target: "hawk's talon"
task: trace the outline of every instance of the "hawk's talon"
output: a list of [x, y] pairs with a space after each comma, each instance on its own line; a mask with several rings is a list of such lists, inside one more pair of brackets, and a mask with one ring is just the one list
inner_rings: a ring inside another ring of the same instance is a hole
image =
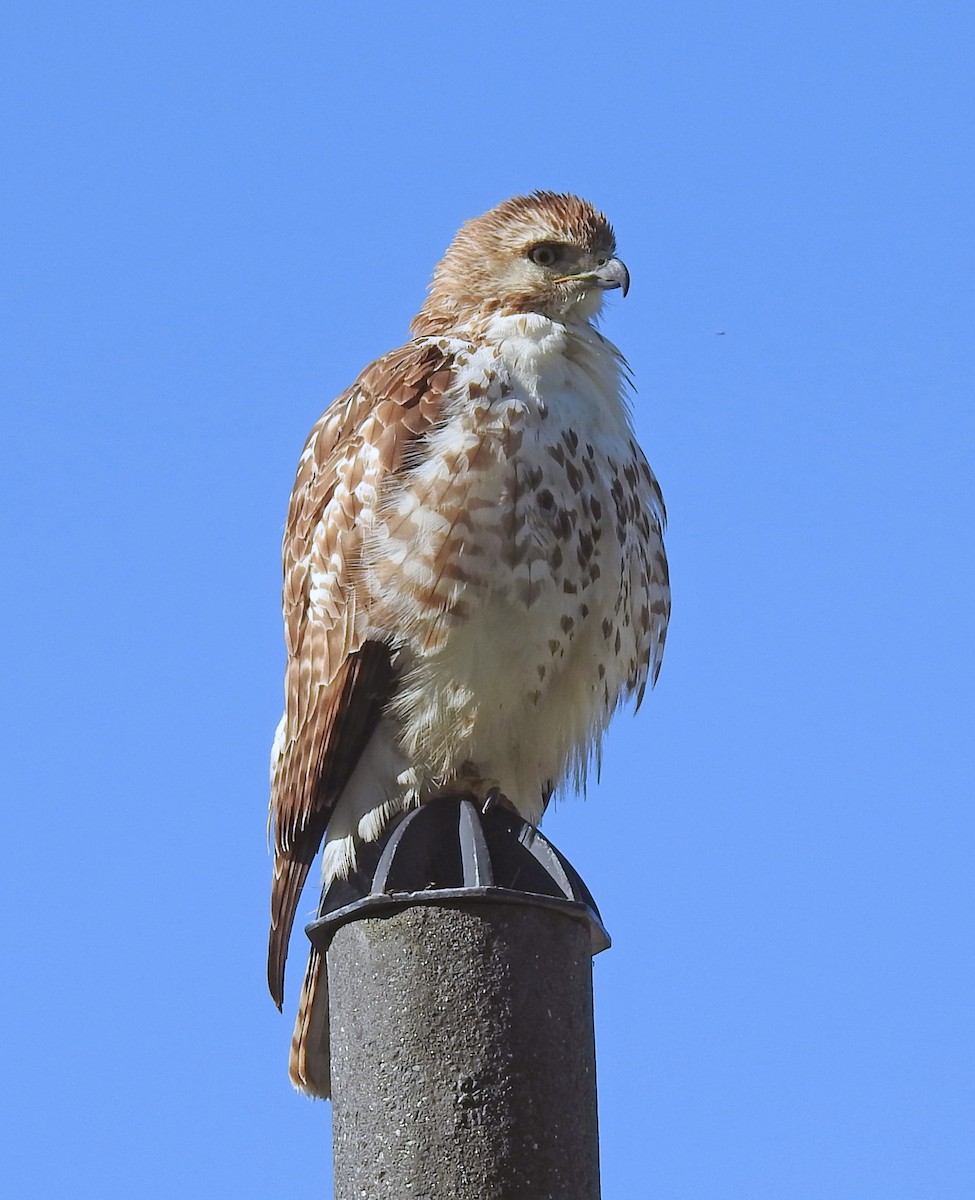
[[489, 789], [483, 799], [481, 810], [482, 815], [485, 815], [500, 803], [510, 803], [501, 791], [500, 787], [496, 785]]

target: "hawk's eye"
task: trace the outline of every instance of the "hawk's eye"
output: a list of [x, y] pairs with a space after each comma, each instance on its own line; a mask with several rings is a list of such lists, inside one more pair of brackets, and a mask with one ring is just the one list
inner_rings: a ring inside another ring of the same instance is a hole
[[560, 255], [560, 248], [555, 245], [547, 243], [543, 243], [534, 246], [529, 250], [528, 255], [529, 259], [534, 263], [542, 267], [549, 267], [555, 264]]

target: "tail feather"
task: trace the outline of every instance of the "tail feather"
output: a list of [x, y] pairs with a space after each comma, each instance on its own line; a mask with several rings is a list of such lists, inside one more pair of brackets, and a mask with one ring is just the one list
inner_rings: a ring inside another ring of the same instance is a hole
[[330, 1065], [328, 989], [326, 965], [317, 950], [312, 949], [305, 974], [292, 1041], [289, 1062], [289, 1074], [292, 1082], [298, 1090], [311, 1097], [326, 1099], [330, 1097]]

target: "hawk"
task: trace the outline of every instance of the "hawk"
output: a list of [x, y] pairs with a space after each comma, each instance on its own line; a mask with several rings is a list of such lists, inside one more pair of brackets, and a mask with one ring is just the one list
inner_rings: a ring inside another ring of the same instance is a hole
[[[594, 328], [606, 290], [629, 288], [607, 217], [579, 197], [545, 191], [513, 198], [463, 225], [435, 270], [429, 295], [411, 325], [412, 340], [373, 362], [315, 423], [299, 460], [283, 544], [283, 610], [287, 653], [285, 708], [272, 748], [270, 820], [274, 852], [268, 975], [271, 997], [282, 1007], [288, 942], [302, 886], [323, 841], [323, 888], [355, 869], [358, 846], [380, 836], [394, 814], [441, 796], [503, 797], [526, 820], [537, 825], [554, 791], [566, 781], [580, 785], [616, 707], [629, 696], [639, 701], [659, 672], [670, 608], [662, 494], [632, 431], [626, 398], [628, 371], [620, 351]], [[290, 1056], [291, 1081], [309, 1095], [329, 1095], [328, 1006], [325, 966], [313, 949], [307, 966]]]

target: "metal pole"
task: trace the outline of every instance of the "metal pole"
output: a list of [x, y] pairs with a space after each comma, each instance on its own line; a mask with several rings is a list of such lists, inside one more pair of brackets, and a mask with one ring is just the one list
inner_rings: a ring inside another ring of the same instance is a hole
[[549, 906], [478, 899], [400, 908], [382, 915], [366, 915], [336, 929], [327, 951], [330, 1002], [335, 1200], [599, 1200], [599, 1186], [590, 930], [584, 920]]

